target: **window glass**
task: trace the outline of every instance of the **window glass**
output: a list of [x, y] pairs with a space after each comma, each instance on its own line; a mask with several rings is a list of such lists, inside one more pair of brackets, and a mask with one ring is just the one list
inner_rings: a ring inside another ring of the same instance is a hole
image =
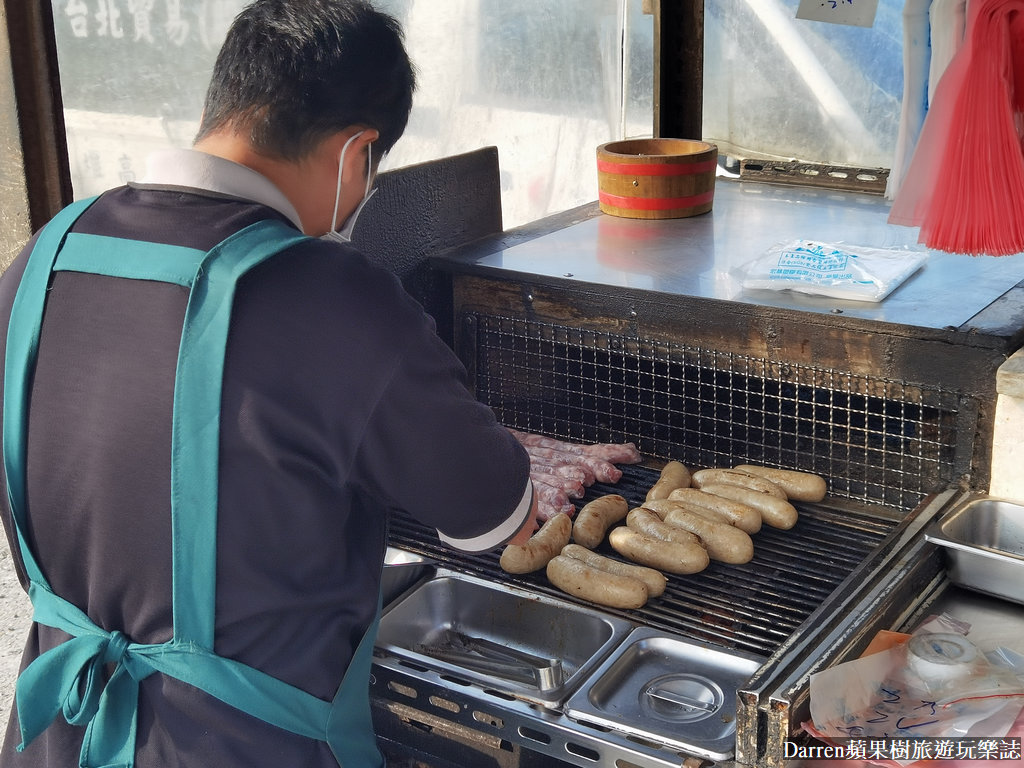
[[201, 111], [206, 82], [221, 41], [233, 17], [244, 4], [244, 0], [53, 0], [53, 14], [74, 195], [81, 198], [143, 176], [146, 155], [156, 148], [191, 145]]
[[[388, 157], [388, 168], [496, 145], [501, 167], [504, 224], [509, 227], [597, 199], [596, 145], [626, 136], [651, 136], [653, 116], [653, 17], [642, 13], [641, 0], [516, 0], [380, 0], [376, 4], [404, 23], [409, 51], [419, 71], [420, 84], [407, 133]], [[207, 79], [224, 33], [246, 0], [52, 0], [75, 197], [86, 197], [143, 175], [146, 155], [155, 148], [190, 145], [198, 124]]]
[[705, 0], [705, 82], [703, 115], [704, 137], [717, 143], [723, 152], [742, 158], [790, 159], [865, 167], [891, 167], [898, 134], [903, 83], [902, 72], [903, 0], [880, 0], [874, 25], [868, 28], [796, 19], [799, 0]]

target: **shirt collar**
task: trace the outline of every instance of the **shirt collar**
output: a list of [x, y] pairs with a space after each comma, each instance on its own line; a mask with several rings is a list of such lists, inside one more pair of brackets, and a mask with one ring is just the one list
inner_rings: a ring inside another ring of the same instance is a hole
[[229, 160], [192, 149], [167, 149], [154, 152], [147, 159], [147, 169], [145, 177], [137, 184], [161, 187], [187, 188], [217, 193], [254, 201], [272, 208], [286, 217], [301, 231], [302, 226], [299, 214], [281, 191], [266, 177], [247, 167]]

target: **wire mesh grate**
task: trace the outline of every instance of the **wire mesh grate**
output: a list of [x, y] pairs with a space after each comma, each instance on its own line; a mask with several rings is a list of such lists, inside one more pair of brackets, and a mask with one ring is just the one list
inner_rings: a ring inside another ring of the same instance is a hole
[[783, 363], [661, 340], [643, 339], [520, 319], [472, 313], [467, 324], [475, 329], [468, 364], [477, 398], [493, 408], [501, 422], [511, 427], [580, 442], [634, 442], [644, 455], [681, 460], [692, 467], [723, 466], [744, 462], [807, 470], [827, 477], [831, 495], [910, 510], [925, 496], [956, 483], [957, 433], [965, 428], [959, 393], [829, 369]]
[[[858, 565], [862, 563], [896, 527], [895, 521], [832, 505], [800, 503], [800, 517], [795, 527], [785, 532], [765, 526], [754, 536], [754, 558], [748, 563], [733, 566], [714, 561], [702, 572], [685, 576], [670, 575], [665, 593], [639, 610], [601, 609], [623, 618], [724, 647], [769, 656], [791, 635]], [[426, 555], [450, 567], [559, 598], [573, 600], [585, 606], [590, 604], [562, 592], [550, 584], [543, 570], [529, 574], [513, 575], [501, 571], [498, 552], [456, 553], [439, 542], [433, 532], [401, 513], [391, 519], [390, 540], [396, 546]], [[622, 494], [632, 507], [640, 505], [659, 472], [648, 467], [623, 465], [623, 478], [614, 485], [593, 484], [577, 506], [609, 493]], [[621, 560], [605, 541], [596, 551]]]

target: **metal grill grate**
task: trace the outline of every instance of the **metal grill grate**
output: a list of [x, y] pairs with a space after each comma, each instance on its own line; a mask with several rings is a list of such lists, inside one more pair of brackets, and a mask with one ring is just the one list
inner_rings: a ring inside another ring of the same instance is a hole
[[[674, 632], [702, 642], [769, 657], [870, 553], [896, 525], [894, 521], [827, 504], [799, 505], [800, 518], [793, 530], [781, 531], [765, 527], [754, 536], [755, 556], [748, 564], [730, 565], [713, 562], [702, 573], [686, 576], [670, 576], [666, 593], [638, 611], [602, 610], [645, 625]], [[474, 555], [456, 553], [439, 543], [434, 532], [401, 515], [392, 521], [390, 539], [398, 547], [430, 556], [452, 568], [569, 600], [573, 599], [550, 585], [543, 572], [518, 576], [501, 571], [497, 552]], [[659, 473], [643, 466], [623, 466], [623, 478], [613, 486], [594, 484], [580, 504], [608, 493], [622, 494], [633, 507], [640, 504]], [[622, 559], [605, 544], [598, 551]]]
[[473, 314], [462, 318], [474, 334], [466, 354], [476, 396], [492, 408], [506, 426], [582, 442], [634, 442], [644, 455], [680, 460], [693, 467], [726, 466], [741, 462], [802, 469], [827, 477], [831, 495], [910, 511], [927, 495], [955, 484], [958, 434], [972, 434], [971, 414], [955, 392], [816, 367], [786, 364], [671, 342], [641, 339], [512, 318]]

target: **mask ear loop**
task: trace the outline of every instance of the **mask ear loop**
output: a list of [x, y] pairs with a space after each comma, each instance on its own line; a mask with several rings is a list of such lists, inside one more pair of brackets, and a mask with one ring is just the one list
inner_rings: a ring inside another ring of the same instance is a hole
[[342, 178], [344, 163], [344, 159], [348, 148], [353, 141], [366, 131], [360, 131], [348, 139], [343, 146], [339, 160], [339, 166], [336, 189], [336, 197], [332, 216], [331, 231], [334, 232], [337, 225], [337, 212], [340, 201], [340, 195], [342, 184]]
[[370, 192], [374, 179], [372, 160], [372, 142], [367, 145], [368, 164], [366, 178], [366, 185], [364, 191], [364, 201], [370, 193]]

